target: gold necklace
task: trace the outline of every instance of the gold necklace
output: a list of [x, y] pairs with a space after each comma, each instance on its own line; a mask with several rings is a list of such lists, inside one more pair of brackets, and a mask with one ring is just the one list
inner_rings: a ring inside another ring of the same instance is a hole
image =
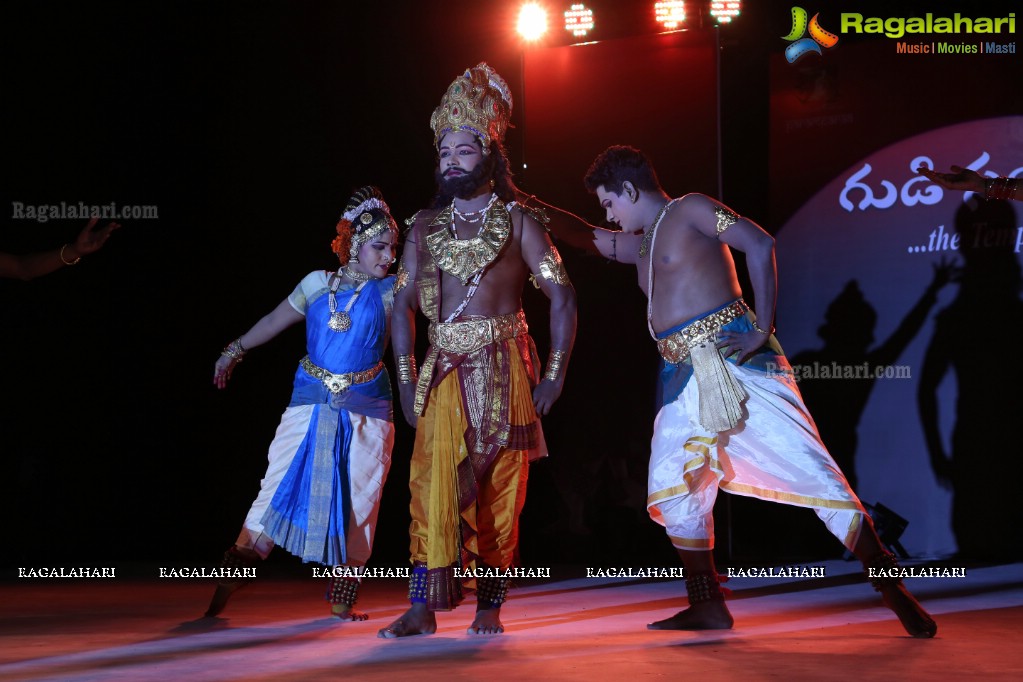
[[459, 279], [466, 286], [475, 274], [483, 270], [493, 262], [506, 243], [511, 231], [511, 223], [509, 215], [503, 202], [497, 200], [485, 215], [479, 232], [475, 237], [461, 241], [452, 235], [450, 227], [454, 217], [453, 207], [449, 206], [440, 212], [430, 224], [430, 227], [441, 226], [439, 230], [426, 236], [427, 247], [438, 267], [445, 272]]
[[347, 265], [345, 265], [342, 270], [343, 274], [353, 281], [356, 282], [365, 282], [370, 280], [371, 276], [367, 274], [354, 270]]
[[352, 277], [349, 270], [346, 266], [336, 274], [330, 286], [328, 304], [330, 314], [328, 322], [328, 328], [337, 333], [347, 332], [352, 327], [352, 321], [349, 313], [363, 290], [371, 277], [366, 276], [357, 287], [343, 311], [338, 312], [335, 295], [341, 283], [340, 273], [343, 269], [344, 274]]
[[668, 200], [660, 210], [648, 231], [644, 235], [639, 248], [639, 257], [643, 258], [647, 256], [652, 239], [655, 232], [665, 214], [668, 209], [674, 202]]

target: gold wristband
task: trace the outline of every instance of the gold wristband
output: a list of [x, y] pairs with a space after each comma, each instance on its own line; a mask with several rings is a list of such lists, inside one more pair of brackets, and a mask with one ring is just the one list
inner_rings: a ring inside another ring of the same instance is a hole
[[74, 261], [69, 261], [65, 258], [64, 253], [66, 249], [71, 245], [66, 243], [59, 249], [59, 258], [64, 264], [69, 266], [77, 264], [81, 260], [81, 256], [78, 256]]
[[396, 359], [399, 384], [411, 384], [416, 383], [418, 376], [415, 358], [413, 354], [399, 354]]
[[241, 343], [239, 338], [229, 343], [224, 349], [221, 354], [234, 360], [241, 361], [246, 352]]
[[752, 324], [754, 330], [762, 334], [769, 335], [773, 334], [776, 330], [775, 325], [770, 325], [770, 330], [765, 330], [759, 327], [759, 325], [754, 321]]
[[546, 371], [544, 375], [544, 379], [554, 382], [558, 381], [560, 376], [562, 367], [566, 352], [561, 350], [551, 350], [549, 356]]

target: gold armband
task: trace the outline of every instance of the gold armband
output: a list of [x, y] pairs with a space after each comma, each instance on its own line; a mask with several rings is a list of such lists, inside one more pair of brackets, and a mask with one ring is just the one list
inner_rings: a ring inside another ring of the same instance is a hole
[[415, 359], [413, 354], [400, 354], [396, 359], [399, 384], [411, 384], [416, 383], [418, 376]]
[[560, 376], [566, 352], [561, 350], [551, 350], [549, 356], [546, 371], [544, 375], [544, 379], [554, 382], [558, 381]]
[[398, 293], [407, 286], [409, 278], [408, 273], [404, 265], [404, 257], [399, 262], [395, 277], [393, 289], [394, 294]]
[[568, 286], [571, 284], [562, 259], [556, 247], [552, 244], [540, 261], [539, 266], [540, 275], [545, 279], [559, 285]]
[[738, 221], [739, 217], [736, 213], [722, 206], [717, 206], [714, 210], [716, 218], [716, 234], [719, 236], [734, 223]]
[[228, 357], [234, 360], [241, 361], [246, 352], [241, 343], [239, 337], [227, 345], [220, 355]]

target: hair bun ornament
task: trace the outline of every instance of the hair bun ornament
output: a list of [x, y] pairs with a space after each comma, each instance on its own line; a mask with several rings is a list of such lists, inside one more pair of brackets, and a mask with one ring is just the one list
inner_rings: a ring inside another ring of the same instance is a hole
[[332, 241], [331, 246], [332, 251], [342, 260], [342, 265], [347, 263], [352, 241], [352, 236], [351, 221], [341, 218], [338, 222], [336, 226], [337, 237]]
[[358, 262], [358, 254], [363, 245], [387, 230], [397, 235], [398, 229], [380, 190], [373, 186], [364, 186], [352, 194], [336, 227], [338, 235], [330, 246], [343, 265], [352, 262]]

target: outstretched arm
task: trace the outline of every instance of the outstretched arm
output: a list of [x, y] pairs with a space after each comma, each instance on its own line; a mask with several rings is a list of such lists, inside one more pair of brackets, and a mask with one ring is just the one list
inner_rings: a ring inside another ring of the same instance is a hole
[[522, 200], [527, 207], [542, 210], [549, 219], [547, 227], [558, 240], [574, 248], [621, 263], [635, 264], [639, 240], [636, 236], [591, 225], [580, 217], [538, 199], [534, 196]]
[[533, 393], [534, 406], [538, 415], [546, 416], [561, 394], [569, 360], [575, 339], [577, 319], [575, 290], [568, 278], [559, 253], [541, 226], [531, 217], [523, 215], [521, 244], [523, 257], [539, 287], [550, 300], [550, 311], [551, 349], [544, 375]]
[[59, 248], [44, 252], [21, 255], [0, 253], [0, 276], [25, 280], [29, 280], [52, 272], [64, 266], [76, 264], [81, 257], [93, 253], [101, 248], [114, 230], [121, 226], [117, 223], [111, 222], [97, 229], [98, 218], [92, 218], [80, 233], [73, 244], [66, 244]]
[[296, 310], [286, 298], [272, 311], [261, 319], [251, 328], [240, 337], [229, 345], [227, 350], [218, 359], [215, 365], [214, 384], [220, 389], [225, 388], [234, 368], [241, 360], [241, 356], [249, 350], [267, 342], [275, 337], [285, 329], [299, 322], [304, 320], [304, 315]]
[[1019, 192], [1020, 178], [1012, 178], [1002, 177], [986, 179], [974, 170], [956, 165], [952, 165], [950, 173], [943, 173], [932, 170], [925, 166], [918, 167], [917, 172], [925, 176], [933, 182], [947, 189], [975, 192], [988, 199], [1013, 199], [1023, 201], [1023, 192]]
[[396, 366], [398, 370], [399, 394], [402, 411], [407, 422], [415, 428], [417, 422], [417, 417], [414, 411], [414, 404], [417, 375], [415, 368], [415, 316], [418, 305], [415, 277], [417, 268], [416, 259], [415, 227], [408, 234], [399, 267], [392, 315], [391, 340]]
[[940, 289], [952, 281], [957, 269], [954, 260], [942, 258], [939, 262], [932, 264], [934, 275], [932, 280], [917, 303], [911, 309], [890, 337], [880, 344], [870, 353], [872, 364], [889, 365], [894, 363], [920, 330], [926, 321], [928, 313], [937, 302], [937, 295]]

